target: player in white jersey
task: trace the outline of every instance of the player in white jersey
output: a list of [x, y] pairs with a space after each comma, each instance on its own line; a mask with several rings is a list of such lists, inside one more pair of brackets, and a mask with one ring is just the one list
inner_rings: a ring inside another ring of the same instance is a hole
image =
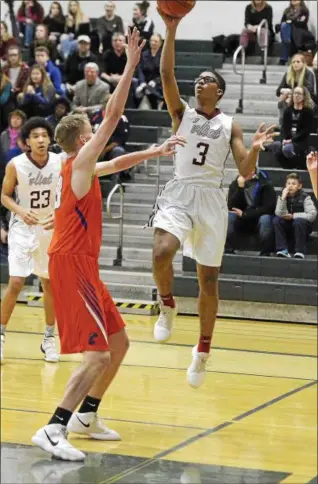
[[160, 298], [161, 312], [154, 328], [154, 337], [157, 342], [164, 343], [171, 335], [174, 317], [178, 311], [172, 294], [173, 280], [173, 258], [182, 245], [184, 255], [196, 260], [200, 292], [198, 304], [200, 323], [200, 333], [199, 344], [192, 349], [192, 363], [187, 372], [188, 383], [194, 388], [203, 384], [218, 307], [218, 276], [223, 254], [227, 230], [228, 212], [226, 198], [222, 188], [222, 183], [227, 156], [231, 149], [241, 176], [246, 176], [255, 170], [258, 154], [265, 141], [272, 141], [274, 126], [267, 129], [262, 125], [255, 134], [250, 151], [244, 148], [242, 130], [232, 119], [221, 112], [217, 106], [225, 91], [226, 85], [224, 79], [217, 73], [203, 72], [195, 82], [196, 109], [192, 109], [181, 99], [174, 73], [175, 63], [175, 41], [177, 26], [181, 19], [172, 19], [159, 11], [166, 25], [166, 35], [161, 60], [161, 75], [166, 103], [172, 119], [173, 131], [187, 140], [185, 147], [178, 147], [175, 159], [175, 176], [165, 187], [158, 197], [150, 222], [155, 229], [153, 256], [153, 271]]
[[58, 363], [59, 359], [55, 344], [54, 332], [55, 318], [48, 272], [48, 257], [47, 252], [52, 236], [52, 231], [55, 192], [61, 169], [60, 155], [48, 152], [48, 148], [53, 138], [53, 130], [50, 124], [44, 118], [31, 118], [23, 127], [21, 131], [21, 139], [26, 148], [26, 152], [11, 160], [7, 166], [2, 188], [1, 201], [4, 206], [11, 211], [8, 239], [9, 253], [9, 284], [2, 298], [1, 311], [1, 363], [3, 359], [3, 349], [5, 338], [5, 331], [15, 306], [18, 297], [25, 283], [25, 278], [32, 274], [40, 277], [44, 295], [44, 305], [46, 324], [46, 329], [41, 346], [46, 361]]

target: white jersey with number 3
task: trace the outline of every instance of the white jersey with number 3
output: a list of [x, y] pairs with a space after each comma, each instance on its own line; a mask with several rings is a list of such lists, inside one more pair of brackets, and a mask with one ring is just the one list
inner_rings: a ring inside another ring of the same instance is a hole
[[175, 179], [196, 186], [215, 188], [221, 188], [224, 176], [225, 163], [230, 151], [230, 146], [232, 127], [232, 118], [217, 110], [213, 118], [209, 119], [195, 110], [186, 105], [182, 121], [177, 132], [177, 135], [184, 137], [188, 143], [183, 147], [177, 147], [175, 158]]
[[[19, 205], [27, 210], [32, 210], [37, 216], [40, 221], [41, 221], [54, 211], [55, 196], [56, 188], [61, 170], [61, 155], [49, 152], [47, 164], [41, 168], [24, 153], [11, 160], [15, 167], [17, 176], [17, 184], [15, 192], [16, 196], [16, 201]], [[13, 218], [21, 221], [20, 217], [14, 213]]]

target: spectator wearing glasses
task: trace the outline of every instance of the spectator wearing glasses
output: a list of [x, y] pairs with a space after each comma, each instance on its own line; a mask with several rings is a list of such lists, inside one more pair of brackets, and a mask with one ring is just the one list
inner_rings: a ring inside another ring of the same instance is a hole
[[7, 55], [7, 63], [2, 69], [3, 73], [8, 77], [11, 83], [12, 94], [15, 96], [22, 91], [29, 74], [29, 66], [22, 61], [22, 57], [21, 52], [19, 47], [12, 46], [8, 48]]
[[16, 46], [18, 45], [17, 40], [11, 36], [9, 34], [7, 23], [1, 20], [0, 25], [1, 29], [0, 44], [0, 55], [1, 63], [2, 63], [7, 60], [7, 51], [9, 47]]
[[307, 251], [307, 245], [308, 237], [311, 232], [317, 215], [317, 211], [311, 197], [302, 190], [302, 182], [298, 173], [292, 173], [287, 176], [285, 188], [283, 190], [281, 196], [278, 197], [276, 208], [276, 216], [274, 220], [276, 251], [276, 256], [287, 258], [291, 257], [289, 252], [290, 240], [294, 241], [294, 257], [300, 259], [304, 259]]
[[297, 54], [292, 57], [290, 65], [287, 72], [283, 77], [281, 82], [277, 89], [276, 93], [277, 97], [279, 97], [289, 92], [296, 87], [306, 87], [308, 90], [313, 100], [315, 99], [315, 75], [306, 65], [304, 56], [301, 54]]
[[154, 33], [150, 40], [150, 48], [142, 53], [141, 60], [138, 67], [138, 77], [139, 85], [136, 90], [136, 97], [141, 99], [146, 96], [152, 109], [158, 109], [159, 103], [163, 101], [163, 94], [160, 73], [160, 62], [163, 42], [160, 34]]
[[21, 5], [17, 13], [17, 19], [19, 23], [20, 31], [24, 36], [24, 45], [28, 48], [31, 44], [33, 40], [35, 28], [37, 24], [43, 23], [44, 15], [44, 11], [42, 6], [38, 0], [23, 0]]
[[110, 0], [105, 5], [105, 15], [99, 18], [97, 22], [97, 29], [101, 45], [100, 52], [106, 51], [111, 49], [112, 36], [116, 32], [124, 34], [123, 19], [119, 16], [115, 15], [116, 5], [114, 1]]

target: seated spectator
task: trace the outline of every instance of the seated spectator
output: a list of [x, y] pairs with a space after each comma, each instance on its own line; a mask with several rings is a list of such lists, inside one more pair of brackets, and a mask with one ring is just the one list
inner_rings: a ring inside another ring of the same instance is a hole
[[69, 114], [71, 110], [71, 106], [69, 100], [64, 97], [60, 97], [55, 100], [54, 106], [54, 110], [53, 114], [46, 118], [51, 124], [53, 126], [54, 130], [63, 117]]
[[[110, 92], [112, 93], [115, 89], [120, 80], [125, 68], [127, 60], [127, 56], [125, 50], [125, 38], [123, 34], [118, 33], [114, 33], [112, 39], [112, 49], [105, 52], [102, 58], [102, 69], [101, 78], [107, 82], [110, 86]], [[138, 81], [134, 78], [132, 84], [127, 102], [127, 106], [132, 108], [136, 107], [134, 96], [135, 87]]]
[[291, 105], [285, 109], [283, 116], [283, 122], [281, 127], [282, 137], [282, 141], [276, 141], [267, 147], [266, 149], [276, 155], [277, 161], [281, 164], [283, 168], [292, 168], [305, 169], [305, 161], [309, 148], [309, 137], [313, 127], [314, 120], [313, 103], [308, 91], [306, 88], [296, 87], [293, 91]]
[[12, 86], [10, 81], [8, 77], [2, 72], [0, 72], [0, 121], [1, 129], [5, 129], [8, 125], [8, 119], [10, 112], [14, 109], [15, 105], [15, 101], [14, 97], [12, 93]]
[[34, 65], [30, 70], [29, 77], [22, 92], [18, 96], [18, 103], [21, 109], [26, 113], [28, 117], [39, 116], [45, 117], [53, 113], [53, 105], [55, 98], [56, 91], [53, 85], [49, 79], [44, 69], [38, 65]]
[[44, 68], [58, 95], [63, 96], [65, 92], [62, 86], [62, 77], [60, 69], [50, 60], [48, 48], [44, 47], [37, 47], [35, 51], [35, 58], [36, 64]]
[[75, 51], [77, 44], [77, 39], [81, 36], [89, 36], [90, 32], [90, 26], [89, 19], [83, 12], [81, 8], [80, 2], [77, 0], [72, 0], [68, 2], [68, 13], [66, 17], [66, 23], [65, 34], [61, 36], [60, 51], [64, 59], [67, 59], [69, 55]]
[[279, 26], [282, 42], [282, 51], [279, 64], [284, 65], [288, 62], [288, 57], [292, 55], [296, 52], [305, 48], [307, 42], [313, 38], [312, 34], [308, 30], [309, 11], [304, 1], [302, 0], [291, 0], [289, 6], [285, 10], [282, 17], [280, 26]]
[[44, 17], [44, 11], [42, 6], [38, 0], [23, 0], [21, 5], [17, 13], [17, 18], [21, 34], [23, 34], [24, 38], [24, 45], [26, 48], [30, 47], [34, 37], [35, 27], [43, 21]]
[[132, 23], [130, 26], [132, 28], [136, 27], [140, 33], [141, 38], [147, 40], [147, 44], [149, 44], [149, 41], [154, 32], [154, 23], [147, 15], [148, 10], [151, 4], [147, 1], [141, 1], [143, 2], [138, 2], [134, 4]]
[[60, 37], [65, 31], [65, 18], [62, 7], [60, 3], [56, 1], [52, 2], [49, 10], [49, 14], [45, 17], [43, 22], [47, 27], [49, 35], [49, 40], [55, 43], [59, 42]]
[[274, 215], [276, 200], [276, 196], [275, 191], [265, 172], [264, 171], [254, 172], [245, 178], [239, 176], [231, 184], [229, 188], [228, 201], [229, 216], [226, 249], [226, 253], [234, 253], [236, 234], [238, 231], [252, 233], [257, 231], [259, 235], [261, 248], [260, 256], [269, 256], [273, 247], [273, 232], [272, 219]]
[[9, 35], [8, 27], [6, 23], [7, 22], [1, 21], [0, 24], [1, 28], [0, 45], [0, 54], [1, 64], [3, 64], [7, 59], [7, 51], [9, 47], [15, 46], [19, 45], [16, 39]]
[[277, 89], [276, 94], [278, 98], [281, 94], [285, 94], [296, 87], [306, 87], [314, 100], [315, 95], [315, 81], [313, 72], [306, 66], [304, 56], [301, 54], [297, 54], [292, 57], [291, 63], [286, 74], [284, 75], [280, 84]]
[[77, 83], [75, 87], [75, 91], [73, 103], [73, 108], [76, 112], [85, 113], [90, 117], [95, 112], [101, 110], [109, 93], [109, 86], [99, 79], [99, 68], [97, 64], [93, 63], [88, 63], [85, 67], [85, 79]]
[[310, 177], [314, 193], [316, 198], [318, 198], [318, 153], [317, 151], [315, 152], [311, 152], [307, 155], [306, 162], [307, 167]]
[[[268, 45], [271, 45], [274, 40], [273, 17], [273, 11], [271, 6], [264, 0], [252, 0], [250, 4], [246, 6], [245, 13], [245, 27], [241, 33], [240, 42], [246, 49], [249, 47], [249, 51], [251, 51], [257, 42], [257, 32], [259, 24], [265, 19], [267, 20], [268, 24]], [[265, 27], [262, 31], [262, 36], [261, 40], [263, 46], [265, 43]]]
[[292, 101], [292, 90], [286, 89], [280, 96], [278, 103], [279, 115], [279, 126], [281, 127], [283, 123], [283, 117], [285, 109], [291, 105]]
[[101, 47], [100, 51], [102, 52], [111, 49], [112, 43], [111, 44], [113, 34], [116, 32], [124, 34], [123, 19], [119, 16], [115, 15], [116, 5], [114, 1], [110, 0], [105, 5], [105, 15], [97, 20], [97, 29], [100, 41]]
[[11, 149], [12, 150], [18, 147], [18, 139], [20, 135], [21, 128], [26, 120], [26, 116], [24, 112], [20, 110], [14, 110], [9, 114], [8, 121], [8, 128], [1, 133], [0, 140], [2, 151], [6, 159]]
[[87, 63], [97, 63], [97, 58], [94, 54], [90, 52], [90, 47], [91, 43], [89, 37], [85, 35], [78, 37], [77, 49], [68, 57], [64, 67], [64, 73], [66, 85], [68, 92], [73, 92], [74, 90], [75, 84], [79, 81], [84, 79], [84, 69]]
[[290, 258], [289, 247], [289, 241], [294, 242], [294, 258], [304, 259], [306, 253], [308, 237], [312, 230], [313, 224], [317, 215], [317, 211], [311, 197], [302, 190], [302, 185], [300, 176], [296, 173], [292, 173], [287, 176], [286, 185], [281, 194], [278, 198], [275, 212], [276, 216], [274, 219], [275, 241], [276, 247], [276, 255], [280, 257]]
[[162, 38], [160, 34], [153, 34], [150, 40], [150, 49], [146, 50], [142, 52], [141, 59], [138, 68], [138, 77], [139, 85], [136, 90], [136, 97], [141, 98], [146, 95], [152, 109], [158, 109], [159, 104], [163, 99], [163, 94], [160, 73], [160, 65], [162, 42]]
[[36, 27], [35, 34], [35, 40], [31, 43], [30, 50], [29, 65], [32, 66], [35, 61], [35, 50], [39, 47], [46, 47], [48, 50], [50, 58], [55, 62], [58, 58], [58, 53], [57, 48], [55, 42], [49, 40], [48, 30], [47, 25], [41, 24]]
[[8, 48], [7, 55], [7, 65], [3, 67], [3, 72], [10, 80], [12, 88], [12, 92], [15, 96], [22, 91], [29, 74], [29, 66], [22, 61], [22, 57], [21, 52], [19, 47], [12, 46]]

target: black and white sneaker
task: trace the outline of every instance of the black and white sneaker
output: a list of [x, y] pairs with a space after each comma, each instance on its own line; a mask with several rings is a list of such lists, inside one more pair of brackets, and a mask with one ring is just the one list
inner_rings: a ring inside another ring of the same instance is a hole
[[68, 442], [67, 437], [67, 432], [66, 427], [60, 424], [49, 424], [39, 429], [36, 433], [31, 439], [34, 444], [38, 446], [43, 450], [49, 453], [58, 459], [66, 461], [83, 461], [86, 455], [74, 447]]
[[55, 363], [59, 362], [59, 355], [56, 348], [55, 338], [54, 336], [50, 336], [48, 337], [44, 337], [40, 348], [43, 353], [44, 353], [45, 357], [45, 361]]

